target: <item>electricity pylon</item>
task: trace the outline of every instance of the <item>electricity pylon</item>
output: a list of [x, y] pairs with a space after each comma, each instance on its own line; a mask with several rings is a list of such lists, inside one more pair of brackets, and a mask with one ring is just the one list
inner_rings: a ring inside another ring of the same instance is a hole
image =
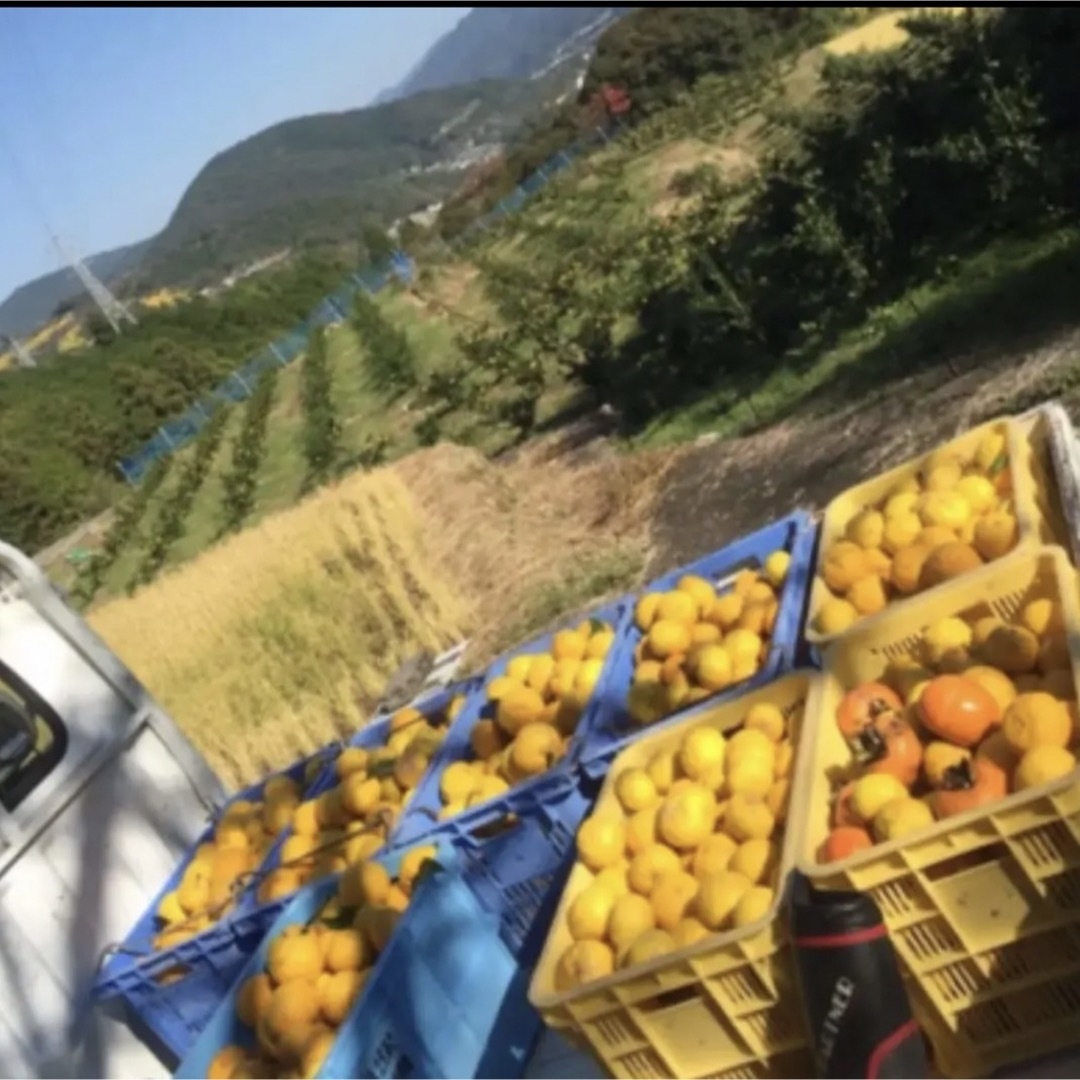
[[37, 363], [28, 347], [23, 344], [15, 337], [9, 335], [8, 340], [20, 368], [33, 368], [37, 366]]
[[116, 298], [111, 292], [92, 272], [82, 260], [66, 249], [56, 235], [52, 234], [51, 238], [62, 259], [75, 273], [80, 281], [114, 331], [119, 334], [121, 322], [125, 321], [137, 326], [137, 320], [129, 308]]
[[0, 335], [0, 346], [7, 344], [15, 356], [19, 368], [32, 368], [37, 367], [37, 363], [29, 348], [12, 335]]

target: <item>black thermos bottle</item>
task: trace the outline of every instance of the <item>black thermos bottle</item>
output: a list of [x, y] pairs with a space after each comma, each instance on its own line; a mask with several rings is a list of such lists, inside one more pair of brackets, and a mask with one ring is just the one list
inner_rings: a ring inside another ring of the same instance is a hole
[[817, 1062], [818, 1076], [824, 1080], [924, 1080], [931, 1074], [924, 1038], [912, 1015], [897, 962], [878, 907], [870, 897], [860, 893], [817, 891], [804, 876], [794, 872], [791, 887], [791, 928], [805, 1013]]

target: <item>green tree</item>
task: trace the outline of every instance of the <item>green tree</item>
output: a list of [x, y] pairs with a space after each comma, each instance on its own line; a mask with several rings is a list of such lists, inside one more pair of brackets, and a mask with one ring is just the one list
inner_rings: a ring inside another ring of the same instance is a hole
[[379, 265], [388, 261], [394, 250], [394, 245], [385, 230], [375, 222], [368, 221], [361, 224], [360, 239], [369, 262]]

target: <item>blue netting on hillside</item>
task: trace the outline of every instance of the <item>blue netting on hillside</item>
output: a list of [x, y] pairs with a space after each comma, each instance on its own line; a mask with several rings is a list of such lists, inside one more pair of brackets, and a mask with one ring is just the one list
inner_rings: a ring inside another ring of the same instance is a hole
[[[236, 370], [207, 396], [181, 416], [170, 421], [140, 448], [118, 462], [118, 468], [128, 482], [138, 483], [155, 460], [171, 453], [196, 437], [217, 404], [242, 402], [250, 396], [261, 375], [273, 367], [288, 364], [304, 352], [309, 336], [316, 328], [340, 322], [347, 318], [357, 292], [377, 293], [394, 281], [412, 282], [416, 274], [415, 262], [403, 252], [396, 250], [386, 264], [368, 267], [353, 274], [333, 293], [323, 299], [305, 320]], [[619, 127], [613, 123], [605, 131], [592, 133], [556, 154], [487, 213], [475, 221], [459, 235], [463, 241], [494, 225], [505, 216], [518, 210], [556, 174], [566, 168], [589, 146], [612, 137]]]

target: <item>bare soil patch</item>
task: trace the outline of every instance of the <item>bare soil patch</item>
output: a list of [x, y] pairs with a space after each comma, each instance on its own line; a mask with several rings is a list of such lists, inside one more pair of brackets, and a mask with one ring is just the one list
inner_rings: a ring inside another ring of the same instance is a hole
[[[1025, 355], [1005, 354], [955, 378], [942, 377], [944, 368], [891, 382], [874, 395], [838, 408], [811, 405], [783, 422], [747, 437], [695, 445], [672, 465], [654, 508], [649, 575], [660, 573], [716, 549], [796, 508], [819, 510], [842, 491], [995, 416], [1034, 406], [1045, 394], [1039, 389], [1051, 383], [1055, 373], [1080, 350], [1080, 332], [1073, 331]], [[1080, 414], [1080, 392], [1063, 400], [1074, 416]]]

